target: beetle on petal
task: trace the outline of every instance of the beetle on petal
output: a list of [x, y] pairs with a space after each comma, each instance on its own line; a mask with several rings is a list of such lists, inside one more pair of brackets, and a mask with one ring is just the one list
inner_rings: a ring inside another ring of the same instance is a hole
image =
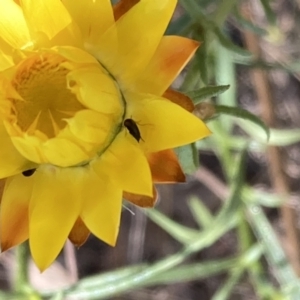
[[129, 133], [137, 140], [138, 143], [141, 139], [143, 140], [140, 133], [137, 123], [132, 119], [125, 119], [124, 124], [124, 126], [128, 129]]

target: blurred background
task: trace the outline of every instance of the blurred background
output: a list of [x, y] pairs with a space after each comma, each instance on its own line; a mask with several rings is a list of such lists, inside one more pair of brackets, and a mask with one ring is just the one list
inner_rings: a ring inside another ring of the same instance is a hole
[[[177, 10], [166, 34], [186, 36], [200, 41], [201, 45], [194, 58], [173, 86], [190, 96], [196, 104], [195, 114], [205, 119], [212, 132], [212, 136], [194, 144], [176, 150], [187, 176], [187, 183], [174, 185], [158, 185], [159, 200], [154, 210], [137, 208], [124, 201], [121, 228], [116, 248], [111, 248], [92, 236], [79, 250], [68, 243], [57, 261], [42, 274], [30, 263], [30, 280], [34, 289], [39, 290], [44, 298], [61, 299], [199, 300], [246, 299], [300, 299], [300, 285], [298, 279], [300, 272], [299, 198], [300, 156], [300, 0], [179, 0]], [[15, 259], [18, 254], [14, 249], [0, 255], [0, 284], [2, 292], [10, 290], [16, 271]], [[14, 299], [5, 294], [0, 294], [1, 299]], [[260, 120], [270, 127], [269, 138], [268, 131]]]

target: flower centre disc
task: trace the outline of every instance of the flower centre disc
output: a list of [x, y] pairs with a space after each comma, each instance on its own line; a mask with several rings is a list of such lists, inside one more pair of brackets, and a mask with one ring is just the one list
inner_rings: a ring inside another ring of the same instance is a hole
[[55, 137], [59, 131], [63, 129], [67, 124], [66, 119], [71, 118], [79, 111], [85, 107], [78, 101], [76, 97], [67, 87], [66, 75], [70, 71], [61, 65], [66, 60], [59, 55], [47, 53], [33, 56], [24, 61], [19, 67], [12, 83], [14, 88], [21, 97], [21, 99], [10, 99], [13, 105], [11, 113], [16, 116], [16, 125], [23, 131], [30, 135], [37, 131], [41, 132], [48, 138]]

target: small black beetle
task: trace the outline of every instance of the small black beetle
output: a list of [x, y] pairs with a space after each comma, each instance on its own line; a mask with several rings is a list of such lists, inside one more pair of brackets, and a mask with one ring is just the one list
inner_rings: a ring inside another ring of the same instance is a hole
[[124, 125], [128, 130], [131, 135], [139, 142], [142, 138], [138, 127], [136, 123], [133, 119], [125, 119], [124, 121]]
[[30, 169], [22, 172], [23, 176], [28, 177], [32, 176], [35, 172], [37, 170], [35, 169]]

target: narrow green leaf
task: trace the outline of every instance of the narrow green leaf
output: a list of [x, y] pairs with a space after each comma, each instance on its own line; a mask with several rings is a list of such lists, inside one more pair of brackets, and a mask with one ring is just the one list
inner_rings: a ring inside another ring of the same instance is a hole
[[[240, 136], [240, 137], [236, 136], [232, 136], [228, 139], [230, 151], [231, 150], [238, 150], [238, 151], [242, 150], [245, 146], [247, 143], [249, 146], [249, 151], [258, 152], [259, 152], [263, 151], [265, 147], [262, 147], [261, 143], [252, 140], [248, 137], [244, 136], [244, 137]], [[216, 149], [216, 144], [213, 140], [211, 136], [209, 139], [203, 140], [196, 142], [196, 145], [198, 150], [207, 151], [215, 151]], [[216, 126], [212, 126], [213, 122], [210, 122], [209, 128], [210, 127], [213, 133], [215, 136], [215, 132], [212, 128]]]
[[175, 147], [175, 152], [178, 157], [181, 166], [185, 174], [191, 174], [195, 172], [199, 165], [199, 161], [197, 148], [196, 148], [195, 144], [192, 144], [184, 146], [176, 148]]
[[[232, 155], [231, 144], [230, 140], [232, 136], [222, 125], [222, 119], [228, 116], [221, 116], [213, 121], [209, 125], [209, 127], [213, 133], [207, 140], [207, 141], [211, 146], [214, 152], [219, 158], [221, 162], [223, 168], [225, 172], [226, 171], [225, 175], [227, 179], [230, 179], [230, 175], [234, 174], [234, 169], [236, 164], [232, 162]], [[244, 144], [241, 150], [242, 150], [247, 146]]]
[[[185, 282], [198, 279], [205, 278], [224, 272], [229, 269], [233, 269], [243, 261], [255, 261], [260, 257], [262, 253], [260, 245], [255, 245], [244, 254], [239, 257], [227, 258], [214, 261], [210, 261], [203, 263], [196, 263], [181, 266], [175, 269], [167, 270], [157, 274], [144, 281], [141, 286], [150, 286], [160, 284], [173, 284], [177, 282]], [[94, 295], [101, 295], [101, 289], [105, 290], [107, 284], [112, 285], [115, 283], [118, 284], [122, 277], [117, 278], [113, 276], [116, 280], [108, 282], [102, 282], [101, 280], [104, 276], [108, 277], [110, 273], [111, 275], [121, 273], [123, 269], [99, 275], [93, 276], [80, 281], [73, 286], [73, 288], [66, 288], [64, 291], [66, 295], [83, 295], [89, 299], [99, 299], [94, 297]], [[140, 270], [136, 269], [137, 273], [131, 275], [140, 277], [152, 266], [144, 264], [146, 265], [140, 265]], [[82, 281], [88, 282], [90, 278], [92, 280], [92, 284], [84, 285]], [[124, 280], [128, 280], [129, 272], [127, 277], [124, 276]], [[94, 280], [98, 277], [98, 282]], [[130, 269], [130, 266], [125, 269]], [[47, 296], [47, 293], [42, 295]], [[133, 267], [131, 267], [132, 271]]]
[[178, 241], [183, 244], [187, 244], [191, 242], [196, 237], [198, 233], [197, 230], [192, 229], [181, 225], [169, 218], [168, 217], [157, 210], [153, 209], [148, 209], [144, 211], [147, 216], [154, 222], [158, 225], [165, 231]]
[[226, 282], [220, 287], [214, 295], [213, 294], [212, 300], [225, 300], [230, 299], [230, 294], [231, 296], [232, 291], [236, 285], [237, 285], [241, 278], [244, 272], [244, 269], [239, 269], [241, 268], [233, 270], [230, 276]]
[[233, 170], [233, 174], [226, 174], [231, 177], [231, 189], [229, 198], [226, 201], [218, 215], [219, 218], [229, 219], [231, 216], [239, 212], [242, 204], [241, 198], [242, 190], [244, 185], [245, 169], [245, 161], [247, 154], [247, 148], [244, 148], [242, 152], [239, 155], [235, 162], [236, 170]]
[[277, 194], [276, 193], [272, 194], [268, 192], [266, 192], [262, 190], [257, 190], [247, 185], [245, 185], [242, 193], [243, 197], [247, 198], [248, 204], [262, 205], [262, 206], [275, 208], [280, 206], [284, 204], [284, 199]]
[[122, 279], [135, 274], [144, 270], [147, 266], [147, 264], [137, 264], [139, 265], [135, 265], [123, 267], [116, 270], [111, 271], [100, 274], [90, 276], [82, 279], [78, 282], [76, 284], [76, 289], [86, 289], [91, 288], [95, 286], [99, 286], [98, 287], [107, 285], [117, 281], [121, 281]]
[[258, 261], [258, 260], [262, 255], [264, 251], [264, 247], [260, 244], [259, 243], [252, 245], [239, 259], [239, 261], [237, 265], [241, 265], [242, 266], [247, 267]]
[[[286, 146], [294, 144], [299, 142], [300, 140], [300, 129], [277, 129], [271, 128], [270, 131], [270, 139], [269, 139], [267, 144], [269, 145], [278, 146]], [[258, 130], [257, 125], [246, 121], [242, 119], [238, 119], [236, 122], [239, 126], [253, 138], [261, 143], [266, 143], [266, 140], [264, 138], [264, 134], [262, 131]]]
[[247, 209], [249, 220], [252, 227], [257, 236], [258, 240], [262, 243], [265, 248], [265, 253], [268, 260], [274, 272], [277, 279], [281, 286], [282, 291], [287, 297], [286, 299], [296, 300], [300, 299], [300, 283], [298, 278], [288, 261], [285, 253], [281, 246], [275, 233], [271, 225], [262, 209], [258, 206], [254, 205], [248, 205]]
[[161, 274], [147, 282], [147, 286], [149, 285], [166, 284], [173, 284], [178, 282], [180, 283], [187, 282], [193, 280], [202, 279], [219, 274], [228, 270], [236, 266], [238, 259], [236, 258], [229, 258], [231, 259], [226, 259], [206, 262], [202, 263], [194, 263], [190, 265], [181, 266], [175, 270], [172, 270]]
[[269, 140], [270, 134], [270, 130], [260, 118], [253, 114], [248, 111], [238, 107], [232, 107], [220, 105], [215, 105], [216, 113], [224, 114], [232, 116], [246, 120], [250, 121], [255, 124], [261, 127], [265, 132], [267, 136], [267, 140]]
[[[211, 33], [217, 38], [221, 45], [229, 50], [234, 53], [247, 57], [251, 57], [252, 55], [250, 52], [234, 44], [222, 31], [219, 27], [217, 23], [210, 19], [206, 14], [202, 12], [202, 10], [196, 1], [190, 0], [179, 0], [181, 4], [194, 20], [198, 24], [203, 28], [206, 34]], [[219, 12], [220, 16], [222, 15], [221, 19], [218, 23], [223, 23], [224, 17], [221, 12]], [[228, 6], [230, 11], [232, 4]], [[209, 40], [207, 44], [211, 43]]]
[[[145, 214], [154, 222], [161, 227], [174, 238], [180, 242], [186, 245], [190, 245], [192, 241], [197, 241], [199, 242], [195, 245], [200, 249], [208, 246], [221, 236], [231, 228], [235, 226], [237, 222], [239, 217], [237, 213], [236, 214], [236, 209], [232, 209], [232, 203], [228, 209], [228, 207], [222, 208], [218, 216], [214, 220], [212, 224], [201, 231], [200, 232], [196, 230], [180, 225], [158, 211], [154, 209], [150, 209], [144, 210]], [[236, 204], [236, 199], [234, 199], [234, 203]], [[230, 220], [227, 219], [230, 214]]]
[[283, 129], [284, 130], [278, 129], [272, 129], [271, 132], [271, 134], [269, 142], [270, 145], [285, 146], [291, 145], [299, 142], [300, 140], [300, 129], [291, 129], [287, 130]]
[[216, 86], [207, 86], [202, 88], [198, 90], [187, 92], [186, 94], [193, 100], [194, 104], [197, 104], [201, 102], [206, 99], [217, 96], [222, 93], [228, 90], [230, 86], [231, 85], [220, 85]]
[[204, 205], [202, 201], [196, 197], [191, 197], [189, 200], [188, 204], [191, 212], [193, 215], [195, 220], [201, 228], [206, 228], [212, 224], [213, 220], [214, 220], [212, 215], [208, 208]]
[[212, 226], [200, 233], [180, 251], [146, 267], [139, 272], [122, 278], [121, 280], [117, 280], [98, 287], [76, 289], [76, 285], [70, 288], [64, 289], [60, 291], [49, 293], [42, 293], [44, 297], [49, 297], [59, 292], [63, 292], [65, 298], [74, 297], [85, 299], [107, 299], [110, 297], [115, 296], [133, 289], [139, 287], [145, 286], [150, 280], [167, 271], [173, 269], [183, 262], [188, 257], [194, 253], [199, 251], [204, 248], [209, 246], [221, 237], [226, 232], [230, 230], [236, 225], [239, 220], [237, 215], [233, 215], [230, 219], [224, 220], [216, 219], [216, 226]]
[[171, 270], [163, 273], [154, 278], [147, 282], [147, 286], [151, 285], [164, 284], [173, 284], [177, 282], [183, 283], [188, 281], [206, 278], [213, 276], [237, 267], [237, 266], [242, 268], [246, 267], [256, 261], [260, 258], [263, 252], [263, 247], [258, 244], [252, 247], [246, 252], [238, 257], [235, 257], [200, 263], [194, 263], [181, 266], [175, 270]]

